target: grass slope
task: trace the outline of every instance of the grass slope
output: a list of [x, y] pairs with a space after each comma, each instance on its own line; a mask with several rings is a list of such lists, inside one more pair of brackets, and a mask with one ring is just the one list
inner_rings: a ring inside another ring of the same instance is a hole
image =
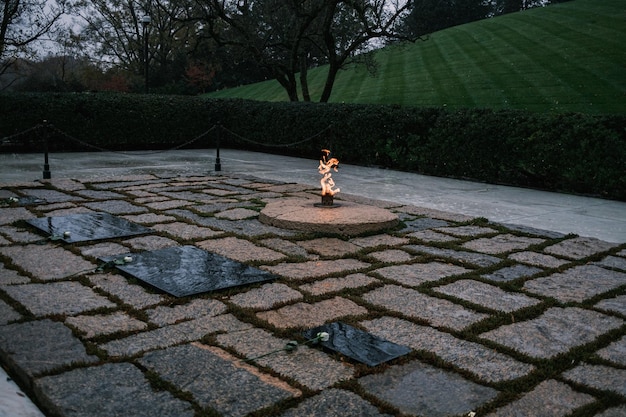
[[[507, 15], [455, 27], [434, 33], [425, 41], [414, 44], [387, 47], [375, 53], [379, 67], [374, 78], [362, 67], [355, 66], [339, 73], [330, 102], [397, 104], [408, 106], [478, 107], [500, 109], [522, 109], [540, 112], [626, 113], [626, 2], [622, 0], [576, 0]], [[241, 98], [265, 101], [287, 101], [287, 95], [275, 80], [224, 90], [207, 95], [212, 98]], [[326, 67], [310, 70], [310, 88], [314, 101], [321, 93]]]

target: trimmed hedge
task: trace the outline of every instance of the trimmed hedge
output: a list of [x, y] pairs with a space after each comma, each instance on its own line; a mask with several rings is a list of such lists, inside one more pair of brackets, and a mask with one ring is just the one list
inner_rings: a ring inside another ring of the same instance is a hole
[[[626, 115], [540, 114], [511, 110], [466, 109], [450, 111], [438, 108], [416, 108], [391, 105], [324, 104], [318, 103], [274, 103], [237, 100], [210, 100], [194, 97], [93, 93], [67, 94], [0, 94], [0, 138], [4, 138], [0, 151], [42, 151], [41, 138], [47, 134], [52, 150], [91, 150], [100, 148], [112, 150], [165, 149], [183, 145], [196, 148], [215, 147], [219, 135], [221, 146], [311, 158], [318, 158], [320, 148], [331, 148], [334, 156], [346, 163], [377, 166], [426, 174], [598, 196], [626, 201]], [[39, 128], [22, 135], [18, 134], [40, 124], [46, 119], [55, 129]], [[218, 123], [222, 126], [202, 135]]]

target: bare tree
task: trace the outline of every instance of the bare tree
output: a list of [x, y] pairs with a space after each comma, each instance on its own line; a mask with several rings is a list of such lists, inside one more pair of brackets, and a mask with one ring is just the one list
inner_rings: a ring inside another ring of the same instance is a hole
[[46, 35], [51, 34], [55, 29], [56, 25], [70, 4], [69, 0], [5, 0], [0, 3], [0, 75], [6, 72], [10, 66], [14, 64], [18, 58], [24, 57], [34, 53], [32, 46]]
[[236, 49], [243, 55], [251, 57], [261, 66], [267, 69], [286, 91], [291, 101], [299, 101], [298, 80], [303, 99], [307, 102], [311, 99], [308, 86], [307, 69], [315, 65], [328, 64], [328, 70], [320, 101], [325, 103], [329, 100], [338, 72], [374, 46], [374, 40], [380, 43], [390, 40], [412, 40], [398, 31], [402, 18], [409, 12], [410, 0], [185, 0], [189, 3], [190, 18], [202, 22], [204, 33], [219, 44]]
[[[86, 24], [81, 35], [90, 49], [89, 55], [99, 60], [103, 67], [115, 67], [139, 75], [145, 70], [146, 60], [153, 72], [166, 70], [177, 54], [183, 53], [194, 48], [195, 29], [178, 17], [185, 12], [183, 2], [175, 0], [80, 0], [79, 14]], [[146, 39], [150, 44], [145, 48]], [[184, 70], [184, 64], [181, 71], [181, 77]]]

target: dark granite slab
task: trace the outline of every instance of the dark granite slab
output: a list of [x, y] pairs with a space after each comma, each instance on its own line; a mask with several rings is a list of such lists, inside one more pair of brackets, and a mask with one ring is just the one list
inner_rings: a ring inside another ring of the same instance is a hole
[[[105, 262], [113, 262], [118, 269], [136, 278], [176, 297], [181, 297], [234, 287], [277, 279], [275, 275], [216, 254], [205, 251], [194, 246], [182, 246], [138, 253], [132, 253], [100, 258]], [[119, 262], [126, 257], [132, 258], [130, 262]]]
[[396, 344], [346, 324], [339, 322], [334, 322], [317, 327], [304, 332], [305, 337], [309, 339], [315, 338], [319, 332], [327, 332], [329, 335], [329, 341], [319, 341], [320, 345], [326, 348], [340, 353], [352, 359], [370, 366], [376, 366], [409, 353], [412, 350], [408, 347]]
[[154, 232], [150, 229], [145, 227], [107, 213], [97, 212], [99, 213], [87, 213], [56, 217], [48, 217], [32, 219], [27, 220], [27, 222], [49, 236], [54, 240], [58, 240], [68, 243], [116, 238], [146, 234]]

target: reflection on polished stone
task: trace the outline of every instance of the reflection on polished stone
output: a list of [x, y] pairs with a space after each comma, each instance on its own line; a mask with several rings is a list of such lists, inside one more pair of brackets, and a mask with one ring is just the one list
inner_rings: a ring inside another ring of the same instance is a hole
[[154, 231], [145, 227], [114, 216], [108, 213], [99, 212], [97, 213], [88, 213], [71, 215], [56, 217], [50, 217], [31, 219], [27, 220], [28, 223], [50, 236], [54, 240], [58, 240], [68, 243], [116, 238], [146, 234]]
[[321, 346], [340, 353], [352, 359], [370, 366], [375, 366], [404, 355], [411, 351], [411, 348], [393, 343], [361, 330], [340, 322], [334, 322], [317, 327], [304, 332], [305, 337], [309, 339], [315, 338], [319, 332], [327, 332], [329, 335], [329, 340], [325, 342], [320, 342]]
[[[182, 246], [138, 253], [132, 253], [101, 258], [105, 262], [120, 260], [114, 264], [120, 270], [136, 278], [176, 297], [180, 297], [277, 279], [276, 275], [241, 263], [216, 254], [205, 251], [194, 246]], [[128, 256], [128, 262], [122, 262]]]

